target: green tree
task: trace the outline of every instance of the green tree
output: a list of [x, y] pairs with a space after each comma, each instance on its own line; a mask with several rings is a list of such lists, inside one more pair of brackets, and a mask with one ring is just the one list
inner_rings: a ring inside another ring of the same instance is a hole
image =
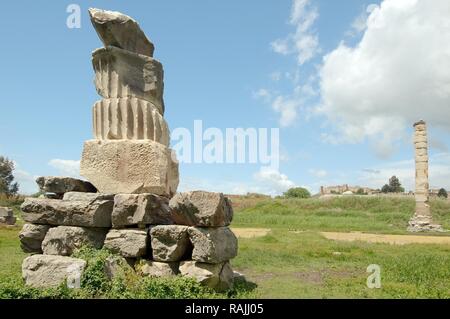
[[0, 194], [6, 194], [7, 197], [17, 194], [19, 187], [18, 183], [14, 181], [13, 170], [14, 172], [14, 163], [7, 158], [0, 156]]
[[391, 189], [389, 185], [387, 184], [386, 184], [382, 187], [381, 192], [384, 193], [390, 193], [391, 191]]
[[356, 193], [358, 195], [367, 195], [364, 191], [364, 189], [363, 188], [359, 188]]
[[448, 194], [446, 190], [443, 188], [441, 188], [438, 193], [438, 197], [443, 198], [448, 198]]
[[298, 188], [292, 188], [287, 191], [282, 195], [287, 198], [310, 198], [311, 196], [310, 192], [306, 189], [301, 187], [296, 187]]
[[399, 180], [396, 176], [392, 176], [389, 180], [389, 187], [390, 191], [388, 192], [395, 193], [400, 193], [405, 191], [405, 190], [401, 185], [401, 184]]

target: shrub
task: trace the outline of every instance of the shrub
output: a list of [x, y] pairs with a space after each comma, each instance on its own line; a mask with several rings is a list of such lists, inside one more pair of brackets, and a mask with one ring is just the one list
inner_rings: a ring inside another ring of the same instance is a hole
[[443, 188], [441, 188], [438, 193], [438, 197], [443, 198], [448, 198], [448, 194], [446, 190]]
[[310, 192], [307, 189], [300, 187], [296, 188], [292, 188], [283, 194], [285, 198], [310, 198], [311, 196]]

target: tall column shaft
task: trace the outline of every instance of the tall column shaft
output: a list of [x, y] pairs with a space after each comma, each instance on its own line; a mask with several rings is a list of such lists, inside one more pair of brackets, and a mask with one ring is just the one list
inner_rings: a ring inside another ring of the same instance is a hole
[[426, 123], [424, 121], [420, 121], [414, 124], [415, 132], [414, 138], [415, 152], [415, 164], [416, 168], [415, 183], [416, 215], [425, 216], [431, 216], [429, 201], [428, 159], [428, 144]]

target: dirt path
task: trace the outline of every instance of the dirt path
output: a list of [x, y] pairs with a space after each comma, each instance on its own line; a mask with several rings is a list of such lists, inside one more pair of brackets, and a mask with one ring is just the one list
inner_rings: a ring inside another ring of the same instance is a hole
[[238, 238], [250, 238], [261, 237], [265, 236], [271, 231], [270, 229], [262, 228], [233, 228], [232, 230]]
[[409, 235], [389, 235], [381, 234], [353, 233], [347, 233], [325, 232], [320, 232], [325, 238], [333, 240], [346, 241], [363, 241], [373, 243], [387, 243], [396, 245], [415, 244], [413, 243], [422, 244], [450, 244], [450, 236], [431, 236]]

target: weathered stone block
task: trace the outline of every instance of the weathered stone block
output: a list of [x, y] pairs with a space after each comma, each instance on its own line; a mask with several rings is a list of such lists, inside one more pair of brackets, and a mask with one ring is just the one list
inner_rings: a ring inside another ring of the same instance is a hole
[[160, 113], [163, 112], [152, 103], [139, 98], [109, 98], [96, 102], [93, 108], [93, 115], [94, 135], [95, 139], [106, 140], [104, 139], [115, 140], [125, 139], [144, 140], [152, 140], [167, 146], [169, 145], [170, 135], [169, 129], [167, 123]]
[[137, 53], [149, 56], [153, 56], [154, 46], [145, 35], [136, 21], [130, 17], [119, 12], [109, 11], [92, 8], [89, 11], [91, 21], [99, 37], [105, 46], [113, 46]]
[[179, 269], [179, 262], [160, 262], [154, 261], [142, 260], [138, 266], [137, 265], [137, 270], [139, 274], [143, 276], [160, 277], [167, 277], [176, 276], [179, 272], [178, 267]]
[[6, 217], [0, 217], [0, 224], [4, 224], [10, 226], [16, 225], [15, 224], [17, 219], [15, 218], [17, 217], [12, 216], [8, 216]]
[[238, 247], [237, 239], [233, 232], [228, 227], [210, 228], [189, 227], [188, 232], [190, 240], [193, 246], [192, 260], [207, 263], [220, 263], [232, 259], [237, 255]]
[[44, 177], [37, 177], [36, 181], [41, 191], [49, 193], [62, 194], [73, 191], [80, 192], [96, 192], [95, 187], [89, 182], [69, 177], [64, 177], [46, 176]]
[[42, 243], [42, 249], [45, 255], [55, 255], [68, 256], [72, 255], [75, 250], [80, 248], [84, 245], [88, 245], [98, 249], [102, 248], [106, 235], [108, 229], [96, 228], [91, 228], [68, 226], [58, 226], [60, 227], [51, 228], [47, 233]]
[[62, 199], [65, 201], [90, 201], [88, 202], [95, 201], [102, 201], [104, 200], [113, 201], [115, 196], [114, 194], [93, 193], [75, 192], [69, 192], [65, 193]]
[[42, 254], [42, 243], [47, 233], [51, 226], [45, 225], [24, 224], [23, 228], [19, 234], [20, 245], [22, 250], [26, 253], [33, 253]]
[[106, 140], [102, 141], [98, 140], [85, 141], [81, 164], [81, 175], [88, 179], [98, 188], [100, 192], [117, 194], [122, 193], [128, 194], [137, 193], [151, 193], [171, 197], [176, 191], [179, 182], [178, 171], [178, 163], [173, 160], [171, 154], [171, 150], [163, 145], [153, 141], [143, 140]]
[[229, 262], [214, 264], [203, 263], [194, 261], [185, 261], [180, 263], [179, 270], [181, 275], [193, 278], [203, 285], [210, 288], [214, 289], [219, 292], [224, 291], [233, 287], [233, 281], [234, 275]]
[[164, 226], [155, 226], [150, 229], [150, 233], [152, 252], [153, 259], [157, 261], [169, 262], [172, 261], [179, 261], [183, 259], [190, 259], [192, 248], [187, 232], [188, 228], [187, 226], [170, 225]]
[[172, 224], [169, 210], [168, 199], [164, 197], [152, 194], [119, 194], [115, 196], [112, 217], [112, 224], [114, 228], [122, 228], [128, 226], [133, 226], [137, 225], [141, 226], [150, 225], [157, 225]]
[[104, 247], [110, 250], [115, 253], [117, 253], [126, 258], [135, 258], [145, 256], [147, 252], [147, 231], [143, 230], [129, 229], [123, 229], [119, 230], [113, 229], [108, 232], [104, 243]]
[[115, 278], [122, 278], [126, 276], [126, 274], [134, 271], [132, 267], [125, 258], [115, 255], [117, 256], [111, 256], [109, 257], [105, 260], [104, 269], [106, 276], [111, 280]]
[[5, 207], [0, 207], [0, 217], [12, 217], [13, 215], [13, 210], [11, 208]]
[[37, 224], [43, 224], [61, 226], [102, 227], [111, 227], [111, 215], [113, 207], [113, 201], [107, 200], [83, 201], [69, 201], [35, 198], [26, 198], [24, 202], [21, 206], [22, 212], [22, 218], [27, 222]]
[[67, 281], [75, 281], [79, 280], [86, 266], [86, 261], [80, 259], [62, 256], [42, 255], [33, 255], [25, 259], [22, 264], [22, 277], [24, 278], [26, 285], [40, 288], [57, 286]]
[[233, 216], [233, 210], [230, 201], [220, 193], [216, 193], [200, 191], [192, 191], [194, 192], [178, 193], [170, 200], [170, 205], [172, 218], [176, 224], [192, 226], [212, 227], [227, 226], [231, 223]]
[[95, 72], [95, 83], [98, 94], [105, 98], [120, 98], [135, 97], [152, 102], [163, 115], [164, 111], [163, 91], [164, 87], [163, 78], [163, 68], [160, 62], [150, 57], [134, 53], [111, 46], [95, 50], [92, 55], [92, 61]]

